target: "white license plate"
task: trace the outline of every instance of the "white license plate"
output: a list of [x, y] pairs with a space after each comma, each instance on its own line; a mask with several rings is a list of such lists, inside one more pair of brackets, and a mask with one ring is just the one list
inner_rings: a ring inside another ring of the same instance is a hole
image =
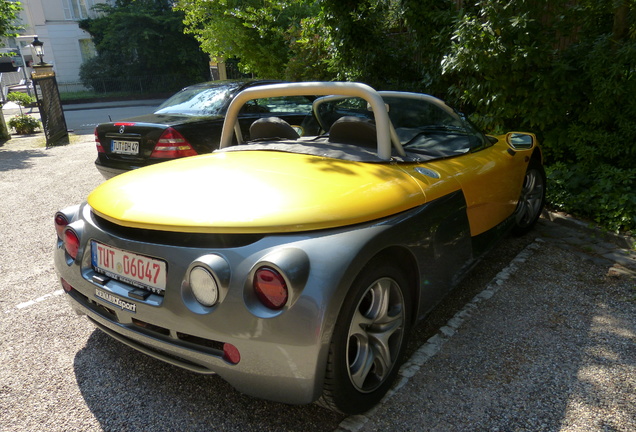
[[95, 241], [91, 241], [91, 259], [94, 270], [116, 280], [126, 283], [130, 285], [148, 290], [158, 294], [163, 294], [166, 288], [167, 270], [167, 266], [165, 262], [160, 260], [133, 253], [102, 244]]
[[139, 152], [139, 143], [134, 141], [112, 140], [111, 145], [111, 149], [112, 153], [132, 155], [137, 155]]

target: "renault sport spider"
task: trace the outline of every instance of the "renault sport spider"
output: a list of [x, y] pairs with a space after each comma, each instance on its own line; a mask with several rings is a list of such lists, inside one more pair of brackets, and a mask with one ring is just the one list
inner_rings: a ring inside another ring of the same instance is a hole
[[[379, 92], [364, 84], [328, 82], [266, 85], [247, 89], [236, 95], [228, 108], [217, 152], [176, 160], [122, 174], [98, 186], [82, 204], [69, 207], [56, 213], [55, 267], [72, 308], [113, 338], [157, 359], [202, 374], [217, 374], [244, 394], [291, 404], [318, 403], [346, 414], [366, 412], [390, 389], [402, 361], [410, 330], [416, 321], [423, 318], [498, 240], [511, 231], [520, 234], [530, 230], [541, 214], [545, 195], [545, 179], [540, 148], [533, 134], [514, 132], [498, 136], [485, 135], [460, 114], [430, 95], [402, 92]], [[313, 95], [310, 129], [271, 116], [253, 122], [246, 141], [238, 118], [242, 106], [257, 98]]]

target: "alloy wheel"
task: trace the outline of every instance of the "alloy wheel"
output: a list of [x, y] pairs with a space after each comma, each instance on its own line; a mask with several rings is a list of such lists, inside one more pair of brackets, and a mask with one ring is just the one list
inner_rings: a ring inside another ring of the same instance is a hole
[[349, 327], [347, 351], [348, 371], [351, 382], [358, 391], [365, 393], [373, 391], [385, 382], [399, 354], [404, 336], [405, 319], [404, 296], [399, 286], [393, 279], [384, 277], [378, 280], [369, 286], [356, 307]]
[[541, 171], [531, 166], [526, 173], [517, 209], [515, 220], [518, 227], [523, 228], [527, 227], [533, 224], [539, 216], [543, 208], [545, 193], [545, 181]]

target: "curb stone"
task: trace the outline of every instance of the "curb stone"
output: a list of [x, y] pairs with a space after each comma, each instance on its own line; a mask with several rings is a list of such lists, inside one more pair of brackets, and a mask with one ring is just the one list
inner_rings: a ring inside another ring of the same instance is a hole
[[636, 238], [629, 235], [621, 235], [606, 231], [589, 223], [584, 222], [573, 217], [565, 213], [559, 212], [552, 212], [544, 210], [542, 217], [563, 226], [576, 229], [576, 230], [585, 232], [595, 238], [599, 238], [625, 249], [636, 249]]

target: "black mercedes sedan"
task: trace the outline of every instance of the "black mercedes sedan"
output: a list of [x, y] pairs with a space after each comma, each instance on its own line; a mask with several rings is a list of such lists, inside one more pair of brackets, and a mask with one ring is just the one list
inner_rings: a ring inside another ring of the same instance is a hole
[[[95, 132], [95, 138], [98, 155], [95, 164], [100, 173], [107, 179], [127, 171], [169, 160], [211, 152], [218, 148], [221, 135], [221, 131], [227, 108], [236, 94], [245, 89], [255, 86], [276, 83], [276, 81], [258, 80], [233, 80], [202, 83], [184, 88], [161, 104], [154, 113], [97, 125]], [[244, 137], [250, 137], [250, 125], [259, 118], [275, 116], [283, 119], [295, 127], [301, 136], [303, 129], [311, 126], [312, 99], [305, 97], [288, 97], [257, 99], [245, 105], [239, 116], [239, 122]]]

